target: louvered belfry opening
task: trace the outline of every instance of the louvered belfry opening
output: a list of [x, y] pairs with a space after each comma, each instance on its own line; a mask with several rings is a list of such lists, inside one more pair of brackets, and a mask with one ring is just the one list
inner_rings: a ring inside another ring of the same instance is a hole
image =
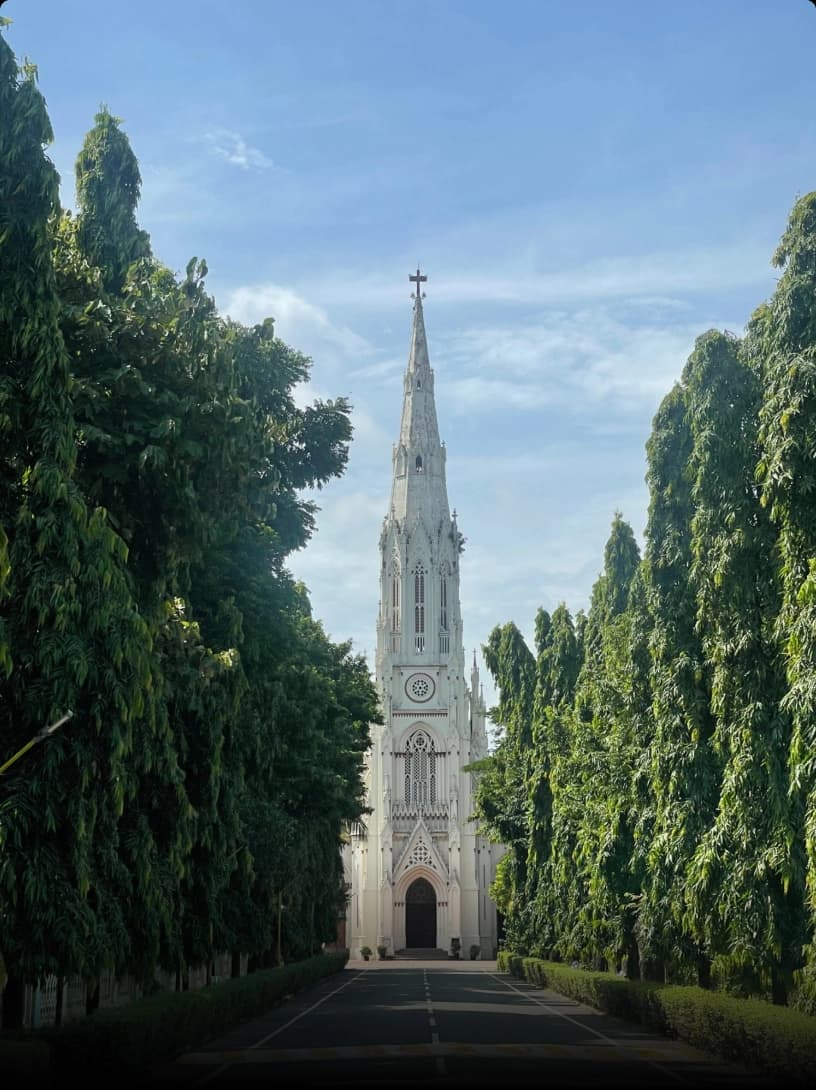
[[437, 908], [435, 891], [426, 879], [418, 877], [407, 890], [405, 906], [406, 920], [406, 948], [435, 949], [437, 944], [437, 931], [436, 926]]

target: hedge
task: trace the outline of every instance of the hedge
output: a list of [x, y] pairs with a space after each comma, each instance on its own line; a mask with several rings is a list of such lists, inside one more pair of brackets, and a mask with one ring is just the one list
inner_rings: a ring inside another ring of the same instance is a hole
[[[183, 992], [160, 992], [122, 1007], [101, 1010], [76, 1023], [34, 1031], [28, 1036], [31, 1042], [46, 1042], [50, 1048], [50, 1072], [61, 1081], [66, 1076], [81, 1075], [83, 1083], [89, 1074], [108, 1075], [121, 1083], [127, 1077], [142, 1074], [149, 1068], [172, 1060], [174, 1056], [211, 1040], [234, 1025], [263, 1013], [284, 997], [342, 969], [348, 959], [348, 950], [334, 953], [324, 953], [303, 961], [229, 980], [199, 990]], [[0, 1052], [4, 1040], [0, 1035]]]
[[728, 1060], [736, 1061], [791, 1080], [813, 1082], [816, 1077], [816, 1018], [798, 1011], [754, 999], [741, 999], [696, 987], [627, 980], [610, 974], [570, 968], [564, 965], [502, 951], [498, 959], [499, 969], [619, 1017], [636, 1021]]

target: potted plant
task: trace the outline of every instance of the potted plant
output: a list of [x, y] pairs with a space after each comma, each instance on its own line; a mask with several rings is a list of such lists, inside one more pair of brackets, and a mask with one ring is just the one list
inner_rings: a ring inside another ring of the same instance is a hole
[[459, 959], [460, 957], [461, 943], [459, 937], [455, 937], [451, 939], [451, 955], [453, 959]]
[[472, 944], [470, 947], [470, 960], [475, 960], [479, 958], [480, 952], [480, 946], [477, 944]]
[[369, 961], [372, 951], [370, 947], [366, 945], [363, 945], [360, 950], [361, 955], [365, 961]]
[[377, 946], [377, 951], [379, 960], [385, 960], [387, 955], [388, 950], [387, 945], [381, 944]]

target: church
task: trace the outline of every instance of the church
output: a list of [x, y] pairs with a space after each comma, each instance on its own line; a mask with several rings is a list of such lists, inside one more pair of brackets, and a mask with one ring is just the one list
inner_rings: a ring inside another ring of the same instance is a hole
[[497, 912], [488, 892], [502, 848], [479, 836], [471, 817], [475, 784], [465, 767], [487, 755], [486, 710], [475, 657], [466, 683], [459, 590], [464, 540], [449, 507], [446, 482], [446, 449], [440, 440], [423, 310], [422, 284], [427, 278], [418, 271], [408, 279], [416, 284], [409, 355], [404, 380], [400, 433], [393, 450], [391, 501], [380, 534], [380, 602], [377, 629], [375, 675], [385, 723], [371, 727], [372, 743], [366, 766], [367, 805], [372, 811], [353, 827], [343, 854], [347, 881], [346, 940], [353, 958], [364, 948], [385, 947], [389, 955], [404, 950], [436, 950], [467, 957], [493, 958], [497, 947]]

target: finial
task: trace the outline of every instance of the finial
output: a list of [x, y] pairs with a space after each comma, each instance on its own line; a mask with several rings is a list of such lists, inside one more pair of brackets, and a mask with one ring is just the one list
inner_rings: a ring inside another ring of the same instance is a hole
[[424, 296], [424, 292], [421, 292], [421, 284], [428, 281], [427, 275], [421, 274], [419, 265], [418, 264], [416, 274], [409, 275], [409, 281], [416, 284], [416, 293], [413, 297], [418, 300]]

